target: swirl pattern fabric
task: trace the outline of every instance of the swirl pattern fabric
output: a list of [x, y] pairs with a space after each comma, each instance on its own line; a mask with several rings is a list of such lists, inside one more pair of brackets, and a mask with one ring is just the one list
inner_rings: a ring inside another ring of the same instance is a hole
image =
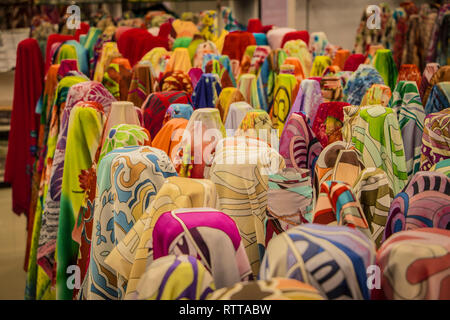
[[367, 286], [367, 279], [366, 268], [375, 263], [375, 250], [373, 242], [358, 230], [343, 226], [326, 226], [315, 224], [306, 224], [292, 228], [271, 240], [261, 265], [260, 280], [267, 280], [277, 277], [294, 279], [310, 285], [317, 289], [320, 295], [332, 300], [353, 299], [370, 299], [370, 292]]
[[278, 130], [278, 136], [281, 136], [284, 126], [288, 118], [292, 104], [293, 104], [293, 98], [296, 93], [297, 89], [297, 80], [293, 75], [289, 74], [279, 74], [277, 77], [274, 95], [274, 99], [272, 109], [272, 119], [274, 128]]
[[343, 140], [342, 135], [341, 128], [343, 127], [344, 115], [343, 108], [350, 105], [345, 102], [332, 101], [334, 102], [330, 102], [322, 103], [319, 107], [315, 119], [312, 126], [312, 129], [316, 136], [319, 141], [324, 148], [328, 145], [334, 142]]
[[409, 230], [419, 228], [432, 228], [449, 229], [450, 225], [450, 178], [439, 172], [418, 172], [412, 178], [404, 190], [395, 197], [391, 205], [383, 239], [387, 239], [393, 234], [403, 230]]
[[93, 219], [93, 234], [91, 248], [89, 268], [80, 292], [80, 297], [91, 300], [115, 300], [124, 298], [126, 287], [126, 280], [105, 263], [105, 259], [114, 248], [125, 236], [149, 207], [156, 194], [163, 186], [166, 178], [177, 175], [170, 160], [164, 152], [158, 149], [145, 146], [131, 146], [113, 150], [104, 157], [98, 166], [97, 181], [97, 191]]
[[422, 171], [427, 171], [435, 164], [443, 160], [450, 158], [450, 109], [445, 109], [443, 111], [427, 115], [424, 122], [424, 128], [422, 140], [422, 153], [420, 163], [420, 167]]

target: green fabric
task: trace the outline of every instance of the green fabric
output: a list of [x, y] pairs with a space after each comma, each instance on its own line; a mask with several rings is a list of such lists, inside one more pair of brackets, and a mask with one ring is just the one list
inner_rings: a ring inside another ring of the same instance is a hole
[[322, 77], [323, 74], [326, 68], [332, 64], [330, 57], [326, 56], [316, 56], [313, 63], [312, 69], [310, 75], [312, 77]]
[[104, 120], [103, 113], [89, 106], [77, 105], [72, 109], [70, 114], [67, 138], [62, 181], [60, 213], [59, 220], [57, 240], [57, 275], [56, 292], [58, 300], [71, 300], [73, 295], [73, 290], [67, 287], [67, 281], [70, 274], [66, 274], [68, 266], [77, 264], [78, 248], [78, 244], [72, 240], [72, 232], [85, 195], [84, 190], [80, 189], [79, 176], [83, 170], [88, 170], [92, 165], [102, 134]]
[[173, 44], [172, 50], [176, 50], [175, 49], [180, 47], [185, 48], [189, 48], [189, 46], [192, 40], [192, 38], [188, 37], [180, 37], [175, 40]]
[[77, 54], [76, 49], [73, 45], [67, 44], [65, 44], [61, 46], [61, 47], [58, 54], [56, 64], [60, 64], [62, 60], [69, 59], [77, 60], [78, 62], [78, 58]]
[[379, 49], [376, 54], [374, 64], [375, 69], [379, 72], [384, 81], [385, 84], [390, 87], [391, 91], [394, 91], [397, 81], [398, 76], [398, 72], [397, 67], [393, 58], [391, 50], [387, 49]]
[[192, 41], [191, 41], [188, 47], [187, 47], [191, 61], [192, 63], [198, 46], [205, 41], [202, 39], [197, 39]]
[[[105, 72], [102, 81], [102, 83], [105, 87], [116, 99], [120, 100], [120, 85], [113, 79], [109, 76], [108, 72]], [[116, 63], [111, 63], [108, 67], [107, 69], [112, 68], [117, 72], [119, 73], [120, 71], [119, 65]]]

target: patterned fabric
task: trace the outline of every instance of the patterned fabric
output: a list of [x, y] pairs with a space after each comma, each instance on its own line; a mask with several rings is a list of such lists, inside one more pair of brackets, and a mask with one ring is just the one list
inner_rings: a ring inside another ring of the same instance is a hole
[[152, 235], [157, 219], [164, 213], [179, 208], [200, 208], [204, 207], [209, 208], [218, 209], [218, 202], [215, 185], [209, 180], [177, 177], [171, 177], [162, 185], [153, 202], [149, 202], [150, 206], [128, 232], [122, 241], [118, 241], [116, 246], [105, 260], [108, 266], [120, 274], [121, 278], [127, 280], [126, 285], [126, 298], [135, 296], [136, 287], [147, 266], [153, 261]]
[[216, 289], [212, 276], [199, 260], [192, 256], [184, 255], [169, 255], [156, 260], [150, 265], [142, 276], [137, 286], [135, 296], [136, 300], [203, 300]]
[[426, 90], [429, 85], [431, 79], [434, 75], [439, 69], [439, 64], [435, 63], [428, 63], [426, 66], [421, 79], [422, 79], [420, 87], [420, 95], [423, 101], [425, 101], [424, 99], [424, 95]]
[[392, 96], [392, 94], [391, 90], [388, 86], [381, 84], [373, 84], [366, 92], [361, 102], [361, 106], [374, 105], [381, 105], [385, 107], [387, 107], [389, 103]]
[[313, 121], [312, 129], [322, 146], [325, 147], [331, 143], [338, 141], [342, 141], [342, 136], [341, 129], [343, 125], [344, 118], [344, 114], [343, 110], [345, 106], [349, 106], [349, 104], [345, 102], [339, 102], [336, 101], [332, 102], [323, 103], [319, 106], [314, 122]]
[[309, 285], [293, 279], [275, 278], [268, 280], [261, 280], [242, 283], [238, 283], [231, 287], [217, 290], [212, 293], [208, 298], [208, 300], [324, 300], [323, 296], [313, 287]]
[[398, 82], [401, 81], [414, 81], [419, 89], [421, 86], [421, 80], [422, 76], [421, 74], [418, 66], [414, 64], [404, 64], [400, 67], [398, 75]]
[[371, 237], [378, 248], [381, 244], [388, 215], [389, 210], [394, 196], [393, 192], [389, 185], [389, 181], [385, 172], [378, 168], [365, 168], [359, 175], [352, 188], [354, 194], [357, 200], [358, 199], [370, 229]]
[[374, 167], [383, 169], [387, 174], [390, 184], [395, 194], [399, 193], [405, 185], [408, 179], [403, 143], [399, 123], [397, 119], [396, 114], [392, 109], [379, 106], [372, 106], [367, 108], [363, 108], [359, 112], [352, 127], [351, 142], [355, 148], [361, 155], [362, 161], [365, 167]]
[[396, 111], [403, 140], [408, 177], [412, 176], [419, 171], [422, 142], [423, 128], [425, 116], [422, 105], [417, 85], [412, 81], [400, 81], [397, 85], [393, 93], [393, 97], [389, 103], [389, 107]]
[[236, 88], [224, 88], [221, 92], [219, 96], [218, 102], [216, 107], [219, 109], [219, 112], [222, 120], [224, 123], [227, 118], [230, 105], [236, 102], [244, 101], [245, 99], [241, 92]]
[[217, 75], [209, 73], [208, 75], [207, 73], [202, 75], [200, 79], [195, 88], [192, 98], [193, 106], [194, 110], [201, 108], [214, 108], [216, 105], [220, 94], [222, 89]]
[[450, 81], [450, 65], [445, 65], [441, 67], [433, 74], [427, 86], [422, 97], [424, 107], [425, 106], [426, 106], [431, 92], [435, 85], [441, 82], [446, 82]]
[[[342, 81], [340, 77], [336, 76], [324, 76], [320, 81], [321, 91], [325, 102], [336, 101], [341, 101], [343, 97], [343, 90]], [[324, 73], [328, 71], [326, 70], [325, 69]]]
[[184, 91], [189, 94], [193, 94], [193, 87], [190, 79], [186, 72], [180, 71], [173, 71], [171, 72], [165, 73], [160, 81], [160, 91]]
[[281, 74], [277, 76], [277, 77], [274, 95], [274, 99], [272, 109], [272, 113], [273, 127], [278, 130], [278, 134], [280, 137], [288, 117], [293, 102], [293, 98], [296, 94], [297, 84], [296, 78], [292, 75], [288, 74]]
[[297, 57], [300, 61], [305, 78], [309, 77], [312, 67], [312, 63], [313, 59], [311, 54], [306, 43], [302, 40], [290, 40], [285, 43], [283, 49], [288, 57]]
[[153, 79], [151, 71], [148, 65], [138, 64], [134, 66], [132, 78], [128, 94], [127, 101], [129, 101], [139, 108], [141, 107], [149, 94], [153, 92]]
[[153, 259], [171, 255], [187, 255], [198, 258], [203, 265], [212, 275], [216, 288], [220, 288], [232, 285], [238, 282], [252, 279], [250, 265], [237, 226], [231, 218], [222, 212], [207, 208], [196, 208], [194, 209], [179, 209], [164, 213], [157, 220], [153, 233]]
[[166, 112], [166, 114], [164, 118], [163, 125], [169, 121], [169, 120], [179, 118], [183, 118], [187, 120], [189, 120], [193, 112], [193, 107], [189, 104], [184, 104], [176, 103], [178, 104], [174, 104], [170, 105]]
[[344, 89], [344, 100], [353, 105], [360, 105], [363, 98], [367, 91], [372, 85], [376, 83], [380, 84], [384, 84], [384, 81], [379, 72], [373, 67], [369, 65], [361, 64], [358, 68], [349, 79]]
[[104, 74], [106, 70], [106, 69], [110, 64], [112, 59], [116, 58], [121, 56], [118, 49], [117, 44], [116, 42], [107, 42], [103, 44], [103, 45], [99, 59], [97, 62], [93, 79], [95, 81], [102, 82]]
[[280, 71], [280, 67], [284, 62], [287, 57], [286, 52], [281, 49], [277, 49], [271, 51], [269, 55], [265, 60], [261, 68], [260, 73], [258, 77], [263, 87], [264, 95], [267, 99], [267, 105], [271, 106], [273, 102], [274, 90], [275, 86], [276, 78]]
[[424, 105], [426, 115], [433, 113], [438, 112], [445, 109], [450, 108], [450, 82], [440, 82], [433, 87], [430, 93], [429, 97], [425, 106]]
[[450, 275], [450, 259], [448, 258], [450, 249], [450, 243], [448, 240], [450, 236], [450, 231], [433, 228], [421, 228], [417, 229], [405, 231], [397, 233], [388, 239], [377, 252], [376, 263], [381, 268], [381, 292], [379, 298], [401, 300], [450, 300], [450, 292], [447, 285], [447, 280]]
[[237, 130], [240, 125], [240, 124], [245, 116], [252, 108], [249, 104], [243, 101], [242, 102], [238, 102], [232, 103], [229, 107], [228, 114], [225, 121], [225, 127], [228, 136], [231, 132], [233, 136], [236, 129]]
[[400, 231], [421, 228], [433, 228], [448, 229], [450, 225], [450, 178], [439, 172], [418, 172], [412, 178], [403, 191], [396, 196], [391, 205], [389, 212], [389, 217], [386, 226], [383, 240], [387, 239], [393, 234]]
[[312, 222], [317, 224], [347, 226], [349, 227], [358, 229], [367, 236], [370, 237], [370, 233], [369, 226], [359, 202], [354, 195], [349, 184], [336, 181], [327, 181], [321, 184]]
[[313, 65], [311, 70], [310, 77], [321, 77], [326, 68], [332, 64], [330, 57], [326, 56], [316, 56], [314, 59]]
[[253, 74], [242, 74], [239, 79], [237, 87], [244, 97], [246, 102], [256, 109], [260, 109], [261, 108], [261, 104], [259, 99], [257, 81], [257, 77]]
[[323, 32], [312, 32], [310, 36], [309, 48], [313, 55], [313, 58], [316, 58], [318, 56], [324, 56], [326, 53], [326, 49], [329, 43], [326, 34]]
[[258, 109], [248, 111], [243, 119], [240, 124], [234, 135], [235, 136], [243, 136], [256, 139], [261, 140], [271, 145], [278, 142], [278, 136], [273, 131], [274, 127], [270, 118], [269, 114], [263, 110]]
[[373, 242], [358, 230], [343, 226], [327, 226], [315, 224], [306, 224], [292, 228], [271, 240], [261, 265], [260, 279], [265, 280], [275, 277], [284, 277], [298, 280], [315, 287], [321, 295], [333, 300], [350, 299], [370, 299], [370, 294], [367, 284], [367, 267], [375, 263], [375, 248]]
[[160, 79], [162, 76], [165, 70], [167, 61], [170, 59], [171, 52], [167, 51], [165, 48], [161, 47], [156, 47], [151, 50], [147, 53], [141, 58], [141, 62], [147, 61], [150, 62], [152, 71], [153, 73], [153, 78], [156, 79]]
[[306, 116], [301, 113], [293, 113], [289, 118], [282, 132], [280, 140], [280, 153], [285, 160], [287, 167], [295, 168], [296, 170], [301, 171], [301, 169], [309, 169], [312, 173], [314, 170], [314, 166], [317, 159], [322, 150], [322, 147], [313, 132], [307, 124]]
[[434, 165], [430, 170], [430, 171], [434, 171], [443, 173], [444, 174], [448, 177], [450, 177], [450, 159], [446, 159], [444, 160], [443, 160]]
[[168, 156], [160, 150], [145, 146], [131, 146], [113, 150], [104, 157], [98, 166], [97, 175], [97, 192], [93, 217], [93, 228], [89, 267], [80, 292], [80, 297], [85, 299], [108, 300], [123, 299], [126, 288], [126, 280], [105, 263], [105, 259], [114, 248], [125, 236], [149, 207], [158, 192], [163, 186], [166, 178], [177, 175]]
[[283, 159], [275, 150], [270, 148], [267, 144], [261, 141], [245, 137], [235, 137], [222, 140], [216, 147], [216, 153], [211, 168], [207, 177], [216, 184], [220, 202], [220, 210], [230, 216], [237, 223], [254, 275], [258, 273], [260, 260], [264, 253], [265, 242], [264, 229], [264, 223], [266, 216], [268, 180], [268, 174], [276, 173], [285, 166]]
[[296, 113], [301, 112], [306, 115], [308, 123], [311, 127], [314, 122], [319, 105], [323, 102], [323, 98], [321, 92], [320, 84], [316, 80], [305, 79], [301, 83], [299, 91], [293, 104], [288, 118], [289, 119], [292, 113]]
[[227, 70], [218, 60], [215, 59], [208, 62], [205, 67], [205, 73], [211, 73], [217, 75], [220, 81], [221, 87], [221, 88], [234, 87], [233, 83], [231, 79], [230, 75]]
[[128, 95], [128, 91], [130, 86], [132, 74], [131, 66], [129, 64], [128, 60], [124, 58], [114, 58], [106, 69], [102, 80], [102, 84], [107, 88], [114, 97], [120, 101], [126, 100]]
[[445, 109], [443, 111], [427, 115], [424, 122], [424, 128], [422, 142], [422, 153], [420, 161], [420, 171], [427, 171], [435, 164], [450, 157], [450, 109]]
[[391, 91], [393, 91], [397, 82], [398, 72], [397, 67], [395, 63], [392, 55], [392, 51], [388, 49], [381, 49], [376, 52], [374, 62], [374, 66], [381, 76], [385, 84], [390, 87]]

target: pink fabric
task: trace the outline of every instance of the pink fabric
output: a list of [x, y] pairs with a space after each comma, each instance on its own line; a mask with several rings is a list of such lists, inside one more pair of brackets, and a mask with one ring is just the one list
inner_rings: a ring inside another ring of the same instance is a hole
[[73, 71], [78, 71], [77, 60], [73, 59], [65, 59], [61, 61], [60, 66], [58, 70], [58, 74], [62, 79], [68, 72]]
[[188, 74], [191, 79], [192, 87], [195, 88], [198, 82], [203, 74], [203, 72], [201, 68], [191, 68]]

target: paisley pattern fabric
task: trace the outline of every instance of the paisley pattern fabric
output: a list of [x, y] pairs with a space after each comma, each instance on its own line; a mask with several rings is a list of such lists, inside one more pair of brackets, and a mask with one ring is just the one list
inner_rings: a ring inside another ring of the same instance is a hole
[[395, 234], [385, 241], [377, 253], [376, 260], [376, 264], [381, 268], [381, 290], [374, 291], [382, 291], [375, 296], [379, 299], [412, 300], [450, 300], [450, 292], [448, 289], [447, 282], [450, 275], [450, 258], [449, 260], [450, 243], [448, 240], [450, 236], [450, 231], [433, 228], [420, 228], [412, 230], [404, 231]]
[[93, 217], [93, 234], [91, 248], [89, 268], [80, 292], [80, 297], [91, 300], [110, 300], [123, 299], [126, 288], [126, 280], [105, 263], [105, 259], [114, 248], [125, 236], [149, 207], [158, 192], [163, 186], [166, 178], [177, 175], [170, 160], [164, 152], [158, 149], [145, 146], [131, 146], [113, 150], [105, 156], [99, 164], [97, 172], [97, 192]]
[[450, 109], [446, 109], [440, 112], [430, 114], [425, 118], [423, 135], [422, 140], [422, 153], [420, 161], [420, 167], [422, 171], [429, 170], [432, 166], [441, 161], [450, 158]]
[[433, 228], [448, 229], [450, 226], [450, 178], [439, 172], [418, 172], [412, 178], [403, 191], [396, 196], [391, 205], [389, 212], [389, 217], [385, 228], [384, 239], [388, 239], [394, 233], [404, 230], [409, 230], [419, 228]]
[[358, 230], [343, 226], [326, 226], [315, 224], [306, 224], [292, 228], [271, 240], [261, 265], [260, 280], [268, 280], [274, 277], [280, 277], [294, 279], [315, 287], [321, 295], [331, 300], [354, 299], [370, 299], [370, 292], [367, 285], [367, 267], [375, 263], [375, 250], [373, 242]]
[[181, 255], [185, 254], [197, 258], [210, 273], [213, 277], [216, 288], [220, 288], [251, 279], [252, 275], [249, 262], [236, 224], [229, 216], [219, 211], [208, 208], [196, 208], [192, 209], [178, 209], [162, 214], [157, 220], [153, 233], [153, 259], [171, 255]]
[[165, 73], [160, 81], [160, 91], [184, 91], [189, 94], [193, 94], [193, 87], [191, 81], [189, 77], [186, 72], [180, 71], [173, 71]]
[[324, 298], [314, 287], [296, 280], [292, 279], [278, 278], [276, 277], [269, 280], [261, 280], [242, 283], [238, 283], [231, 287], [219, 289], [213, 292], [207, 299], [210, 300], [323, 300]]
[[192, 256], [186, 255], [169, 255], [156, 260], [149, 266], [139, 282], [136, 291], [136, 300], [203, 300], [214, 291], [215, 287], [214, 281], [211, 275], [198, 259]]

